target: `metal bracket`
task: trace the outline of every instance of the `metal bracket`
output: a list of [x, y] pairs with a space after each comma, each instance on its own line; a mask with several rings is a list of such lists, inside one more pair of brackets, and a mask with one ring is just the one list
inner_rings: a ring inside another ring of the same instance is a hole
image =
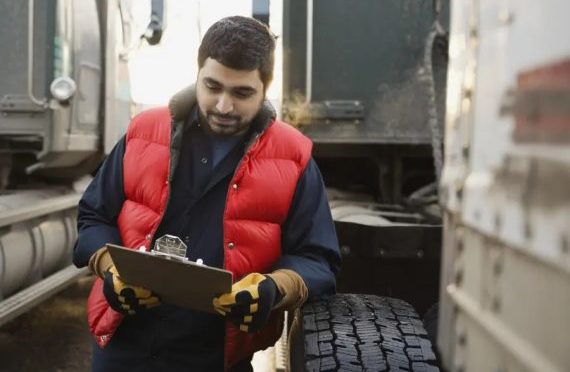
[[303, 123], [307, 121], [344, 120], [351, 120], [351, 121], [364, 119], [364, 106], [362, 102], [358, 100], [327, 100], [320, 102], [315, 102], [298, 105], [291, 105], [288, 110], [288, 114], [292, 117], [294, 122]]

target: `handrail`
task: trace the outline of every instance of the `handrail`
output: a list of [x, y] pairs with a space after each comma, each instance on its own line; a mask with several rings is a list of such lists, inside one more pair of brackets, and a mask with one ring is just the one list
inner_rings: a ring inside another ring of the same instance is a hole
[[41, 100], [35, 97], [33, 93], [33, 41], [34, 24], [33, 26], [34, 18], [34, 0], [29, 0], [28, 3], [28, 81], [27, 88], [28, 98], [34, 103], [45, 108], [47, 107], [47, 101], [45, 98]]
[[307, 25], [306, 36], [307, 34], [306, 43], [306, 78], [305, 101], [307, 104], [311, 102], [312, 98], [312, 88], [313, 56], [313, 27], [314, 7], [313, 0], [307, 0]]

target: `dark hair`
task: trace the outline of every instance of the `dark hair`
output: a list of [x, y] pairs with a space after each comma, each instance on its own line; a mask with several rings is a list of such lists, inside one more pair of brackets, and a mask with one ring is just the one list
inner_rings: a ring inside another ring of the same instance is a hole
[[208, 29], [200, 45], [198, 55], [198, 67], [202, 68], [207, 58], [211, 58], [232, 69], [252, 71], [258, 68], [265, 90], [272, 80], [273, 76], [275, 37], [266, 25], [252, 18], [240, 16], [233, 16], [219, 20]]

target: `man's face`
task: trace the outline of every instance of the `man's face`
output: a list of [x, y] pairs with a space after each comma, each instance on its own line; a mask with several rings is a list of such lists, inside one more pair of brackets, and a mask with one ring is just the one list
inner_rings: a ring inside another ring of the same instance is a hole
[[211, 58], [207, 58], [203, 66], [199, 71], [196, 86], [197, 98], [202, 123], [205, 121], [210, 132], [217, 135], [226, 136], [233, 136], [243, 134], [249, 127], [253, 119], [261, 109], [264, 98], [264, 89], [258, 70], [248, 71], [231, 69]]

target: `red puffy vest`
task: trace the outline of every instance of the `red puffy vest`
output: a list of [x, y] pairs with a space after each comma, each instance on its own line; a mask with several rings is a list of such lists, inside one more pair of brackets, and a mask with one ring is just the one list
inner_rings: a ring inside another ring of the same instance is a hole
[[[281, 226], [287, 217], [297, 182], [310, 158], [312, 145], [309, 139], [287, 124], [274, 120], [247, 150], [231, 180], [227, 195], [223, 224], [224, 258], [224, 268], [232, 272], [235, 281], [252, 272], [267, 273], [281, 255]], [[125, 201], [118, 218], [118, 227], [124, 246], [132, 248], [144, 246], [148, 249], [165, 210], [169, 191], [168, 178], [170, 166], [171, 117], [167, 107], [146, 111], [134, 118], [127, 132], [125, 153], [123, 163]], [[257, 351], [274, 344], [282, 330], [281, 313], [275, 313], [265, 328], [253, 333], [244, 333], [228, 322], [226, 329], [225, 364], [226, 368]], [[109, 307], [102, 293], [102, 279], [96, 279], [88, 299], [88, 319], [91, 331], [100, 347], [104, 347], [124, 317]]]

